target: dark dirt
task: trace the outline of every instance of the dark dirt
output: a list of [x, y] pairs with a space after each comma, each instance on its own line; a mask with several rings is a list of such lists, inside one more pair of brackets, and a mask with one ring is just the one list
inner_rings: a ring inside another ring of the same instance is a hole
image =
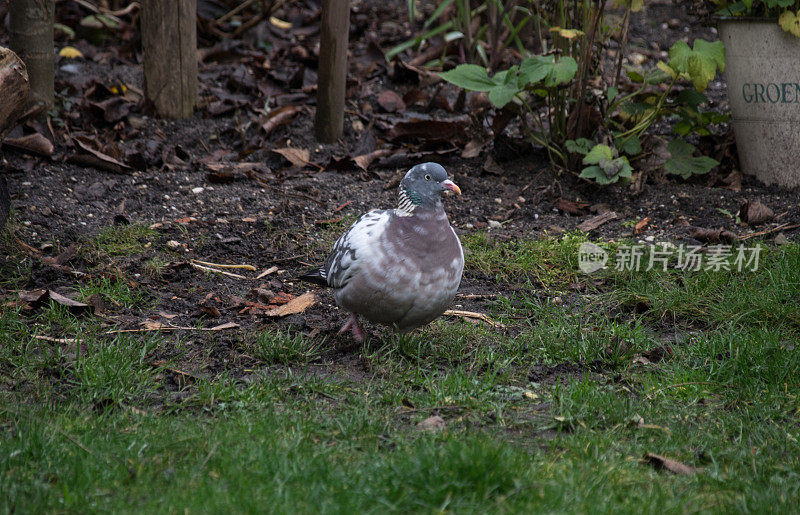
[[[141, 68], [134, 53], [115, 48], [113, 39], [95, 46], [83, 40], [71, 43], [85, 52], [86, 60], [58, 61], [57, 79], [61, 111], [51, 133], [40, 124], [28, 126], [52, 137], [56, 150], [52, 157], [38, 157], [4, 148], [3, 162], [12, 200], [15, 234], [26, 246], [33, 273], [23, 289], [50, 288], [67, 294], [88, 277], [119, 276], [147, 293], [149, 307], [127, 310], [110, 306], [103, 324], [133, 329], [149, 317], [175, 326], [211, 326], [234, 320], [244, 329], [183, 333], [179, 338], [187, 346], [174, 366], [188, 374], [213, 375], [223, 372], [244, 379], [255, 360], [248, 353], [246, 338], [267, 325], [289, 326], [304, 333], [326, 335], [333, 344], [323, 360], [347, 377], [372, 373], [334, 331], [346, 316], [333, 306], [331, 295], [319, 291], [321, 302], [301, 314], [278, 319], [243, 314], [230, 295], [253, 301], [255, 287], [297, 295], [314, 288], [293, 279], [300, 271], [323, 259], [336, 234], [346, 227], [338, 219], [350, 220], [367, 210], [394, 206], [398, 178], [411, 166], [426, 159], [442, 163], [465, 194], [445, 202], [452, 222], [460, 234], [487, 230], [501, 238], [536, 237], [577, 230], [578, 224], [607, 209], [619, 216], [590, 233], [593, 238], [633, 238], [633, 224], [649, 216], [650, 224], [636, 239], [691, 241], [689, 227], [726, 228], [737, 235], [800, 223], [799, 196], [744, 177], [741, 192], [728, 188], [721, 180], [730, 173], [733, 163], [723, 163], [719, 171], [687, 182], [653, 174], [638, 194], [623, 186], [600, 187], [552, 170], [541, 152], [524, 150], [506, 134], [497, 137], [478, 158], [462, 159], [459, 154], [483, 120], [468, 107], [451, 113], [458, 91], [381, 60], [375, 42], [384, 51], [409, 35], [404, 1], [357, 4], [352, 18], [349, 92], [344, 136], [338, 144], [318, 146], [313, 139], [314, 55], [318, 19], [313, 9], [293, 9], [281, 15], [300, 29], [293, 35], [264, 23], [255, 31], [268, 47], [201, 37], [205, 57], [201, 67], [201, 106], [190, 120], [164, 121], [150, 117], [140, 101], [130, 102], [128, 115], [104, 114], [95, 104], [114, 97], [101, 91], [123, 82], [131, 90], [141, 89]], [[715, 38], [715, 31], [692, 22], [678, 5], [648, 2], [648, 8], [633, 19], [631, 49], [654, 63], [679, 37]], [[106, 262], [80, 252], [57, 268], [41, 260], [58, 255], [73, 244], [83, 246], [102, 229], [117, 224], [142, 224], [153, 227], [157, 234], [143, 253]], [[413, 114], [452, 121], [467, 138], [445, 142], [431, 135], [407, 142], [392, 138], [391, 124]], [[74, 142], [77, 135], [85, 135], [92, 146], [132, 166], [121, 173], [67, 161], [72, 155], [83, 154]], [[754, 227], [736, 224], [735, 213], [744, 202], [758, 200], [773, 209], [775, 221]], [[189, 259], [254, 266], [258, 272], [242, 272], [248, 280], [205, 274], [185, 264]], [[494, 294], [508, 287], [467, 268], [461, 294]], [[377, 99], [386, 89], [422, 98], [403, 113], [386, 114]], [[297, 106], [298, 115], [267, 134], [262, 129], [268, 107]], [[296, 166], [271, 150], [288, 147], [308, 150], [310, 165]], [[378, 149], [390, 150], [364, 171], [346, 160]], [[167, 337], [171, 345], [160, 349], [153, 360], [176, 359], [178, 336]], [[724, 81], [712, 82], [709, 98], [725, 109]], [[487, 311], [487, 299], [458, 299], [464, 309]], [[560, 199], [585, 204], [575, 216], [558, 209]], [[167, 263], [160, 275], [145, 272], [147, 262], [156, 256]], [[198, 306], [210, 294], [220, 315], [212, 318]], [[0, 256], [0, 272], [9, 273], [20, 254]], [[543, 367], [530, 375], [548, 377], [559, 370]], [[279, 270], [257, 281], [253, 277], [274, 265]], [[17, 292], [0, 289], [0, 296], [13, 299]], [[343, 159], [342, 171], [335, 169], [333, 157]], [[436, 100], [436, 92], [444, 93], [448, 101]], [[796, 240], [797, 228], [784, 235]], [[498, 165], [485, 167], [488, 156]], [[63, 14], [68, 25], [73, 11]], [[72, 270], [88, 274], [76, 278]]]

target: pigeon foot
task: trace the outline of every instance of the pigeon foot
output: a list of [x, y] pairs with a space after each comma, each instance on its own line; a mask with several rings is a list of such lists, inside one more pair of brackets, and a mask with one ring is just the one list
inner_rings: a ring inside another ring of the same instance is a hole
[[365, 336], [365, 332], [358, 322], [358, 318], [355, 314], [351, 314], [345, 323], [339, 331], [338, 334], [342, 334], [348, 331], [352, 332], [354, 340], [358, 343], [362, 343]]

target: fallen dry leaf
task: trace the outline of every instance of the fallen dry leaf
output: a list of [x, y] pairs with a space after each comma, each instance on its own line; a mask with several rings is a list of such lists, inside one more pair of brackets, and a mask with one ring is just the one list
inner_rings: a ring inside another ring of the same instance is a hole
[[281, 155], [294, 165], [300, 167], [302, 167], [309, 163], [310, 155], [309, 150], [291, 147], [285, 147], [287, 148], [273, 149], [271, 151]]
[[28, 135], [16, 138], [8, 138], [3, 141], [3, 145], [18, 151], [28, 153], [49, 157], [54, 153], [54, 146], [49, 140], [39, 133], [34, 133]]
[[739, 239], [738, 236], [730, 231], [721, 228], [719, 229], [711, 229], [694, 227], [690, 231], [690, 236], [695, 239], [701, 242], [714, 244], [722, 242], [733, 243]]
[[93, 166], [117, 173], [125, 171], [130, 171], [131, 167], [124, 163], [106, 154], [91, 147], [89, 143], [90, 139], [85, 137], [76, 137], [72, 138], [81, 149], [88, 153], [88, 155], [74, 154], [68, 159], [71, 162], [77, 162]]
[[[276, 308], [270, 310], [264, 313], [265, 316], [274, 317], [282, 317], [303, 312], [309, 307], [316, 303], [316, 298], [315, 293], [307, 292]], [[274, 298], [272, 302], [275, 302]]]
[[91, 310], [93, 307], [88, 304], [71, 299], [52, 290], [37, 289], [37, 290], [21, 292], [18, 294], [21, 300], [34, 306], [41, 305], [49, 299], [56, 303], [65, 307], [71, 312], [76, 315], [84, 313]]
[[391, 155], [392, 151], [389, 149], [379, 149], [364, 155], [356, 156], [353, 160], [356, 165], [363, 170], [366, 171], [370, 164], [375, 160], [386, 156]]
[[275, 129], [280, 126], [288, 123], [301, 111], [300, 107], [292, 105], [286, 105], [270, 112], [267, 116], [267, 120], [260, 126], [267, 136], [269, 134]]
[[100, 294], [95, 293], [89, 296], [85, 299], [87, 304], [92, 307], [94, 315], [101, 315], [106, 311], [104, 303]]
[[468, 159], [478, 157], [486, 147], [491, 140], [492, 139], [486, 138], [474, 138], [467, 143], [464, 148], [461, 154], [461, 158]]
[[26, 291], [22, 291], [18, 294], [20, 299], [26, 302], [34, 304], [45, 301], [47, 297], [47, 290], [43, 289], [38, 289], [36, 290]]
[[404, 110], [406, 106], [402, 98], [398, 94], [391, 90], [387, 90], [380, 94], [377, 101], [380, 106], [387, 112], [392, 113]]
[[483, 165], [482, 170], [487, 173], [494, 175], [502, 175], [504, 172], [503, 168], [493, 159], [491, 155], [487, 155], [486, 161]]
[[590, 204], [586, 202], [575, 202], [567, 200], [563, 198], [559, 198], [556, 202], [556, 207], [557, 209], [572, 215], [579, 215], [583, 214]]
[[726, 185], [725, 187], [733, 191], [740, 192], [742, 188], [742, 174], [740, 170], [733, 169], [728, 176], [723, 179], [723, 181]]
[[283, 292], [279, 292], [273, 296], [271, 300], [271, 304], [280, 305], [285, 304], [295, 299], [297, 297], [288, 293]]
[[774, 211], [759, 201], [752, 202], [747, 200], [740, 208], [738, 214], [742, 221], [750, 225], [756, 225], [770, 220], [774, 218]]
[[635, 226], [635, 234], [638, 234], [648, 227], [651, 220], [652, 219], [648, 216], [639, 221]]
[[616, 212], [612, 211], [607, 211], [602, 213], [584, 221], [578, 225], [578, 229], [583, 232], [590, 232], [596, 229], [607, 222], [618, 218]]
[[696, 469], [680, 462], [667, 458], [663, 456], [647, 452], [644, 458], [645, 463], [648, 463], [658, 470], [665, 469], [679, 475], [693, 475], [697, 473]]

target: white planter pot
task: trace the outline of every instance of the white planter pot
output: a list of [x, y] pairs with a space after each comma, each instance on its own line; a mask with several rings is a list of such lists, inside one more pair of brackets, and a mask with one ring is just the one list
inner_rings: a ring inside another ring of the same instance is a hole
[[720, 36], [726, 48], [726, 81], [740, 162], [743, 172], [754, 175], [763, 182], [789, 188], [800, 186], [800, 39], [784, 32], [774, 20], [725, 20], [719, 22]]

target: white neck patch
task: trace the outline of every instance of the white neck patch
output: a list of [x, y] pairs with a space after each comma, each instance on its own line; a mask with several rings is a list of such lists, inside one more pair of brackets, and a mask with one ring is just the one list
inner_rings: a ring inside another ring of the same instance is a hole
[[401, 185], [399, 196], [398, 206], [395, 211], [397, 216], [403, 216], [401, 217], [411, 216], [416, 206], [412, 202], [409, 198], [404, 188]]

